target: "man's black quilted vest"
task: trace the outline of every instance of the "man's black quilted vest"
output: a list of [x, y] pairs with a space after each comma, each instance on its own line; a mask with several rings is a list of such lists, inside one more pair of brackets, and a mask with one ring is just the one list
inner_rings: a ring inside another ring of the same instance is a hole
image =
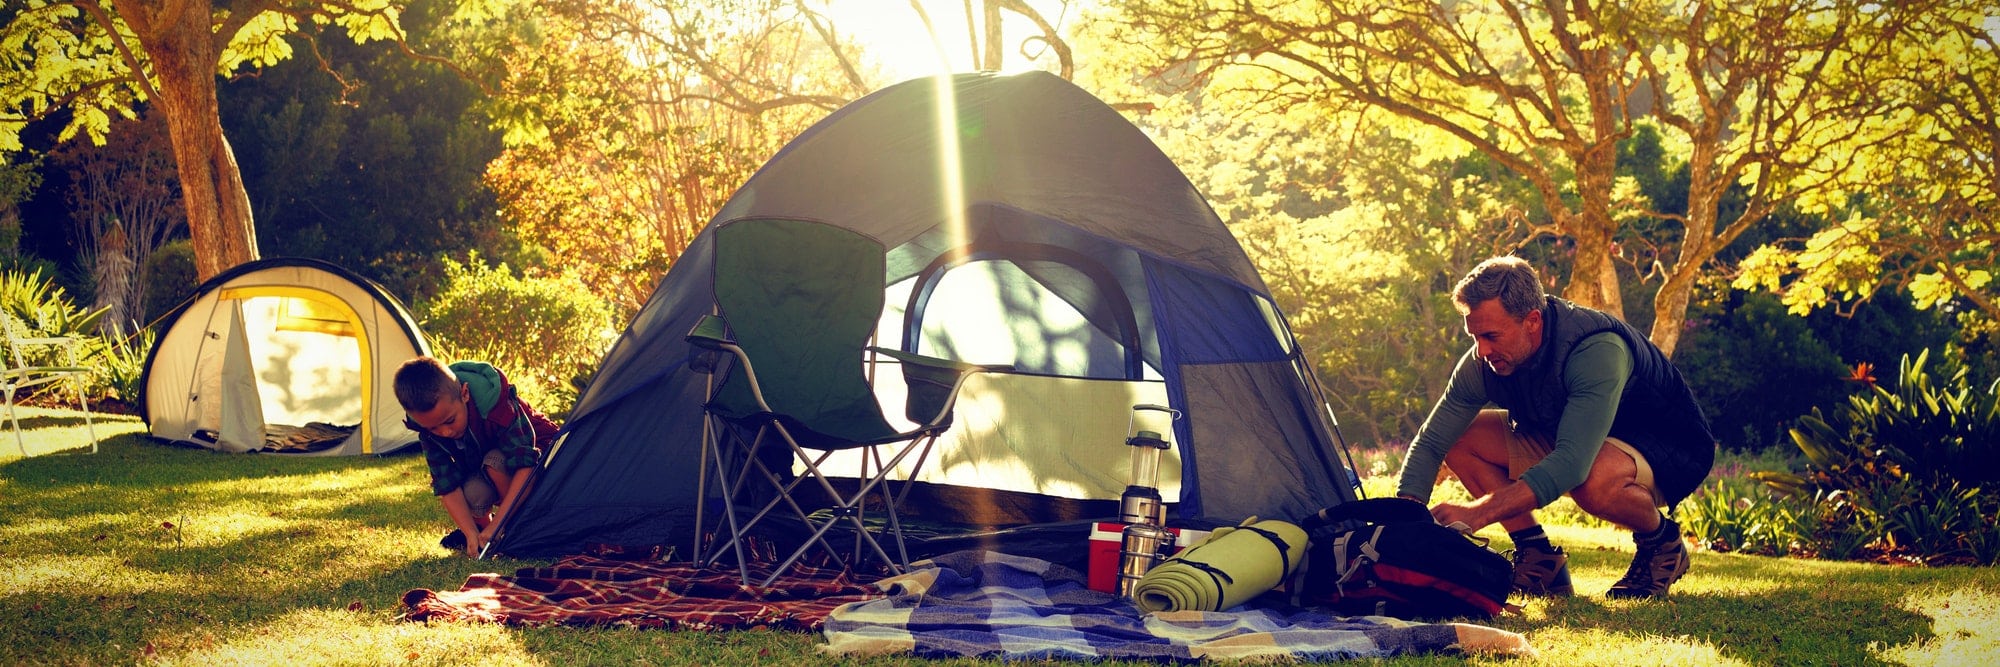
[[1481, 370], [1488, 399], [1507, 411], [1517, 430], [1553, 439], [1568, 397], [1561, 378], [1569, 355], [1583, 338], [1608, 331], [1622, 336], [1634, 359], [1609, 435], [1628, 443], [1649, 461], [1662, 495], [1673, 506], [1696, 490], [1712, 468], [1715, 442], [1705, 417], [1680, 374], [1660, 350], [1634, 328], [1610, 315], [1551, 296], [1543, 310], [1543, 342], [1532, 360], [1509, 376], [1500, 376], [1482, 364]]

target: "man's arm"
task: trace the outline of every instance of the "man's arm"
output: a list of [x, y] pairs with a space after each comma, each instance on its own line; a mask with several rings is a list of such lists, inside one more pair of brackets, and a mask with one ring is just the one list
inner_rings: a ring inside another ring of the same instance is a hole
[[1470, 348], [1460, 359], [1443, 395], [1427, 417], [1408, 450], [1397, 485], [1397, 495], [1427, 503], [1446, 454], [1477, 416], [1486, 403], [1483, 381], [1475, 354]]
[[1632, 357], [1625, 340], [1614, 332], [1594, 334], [1577, 344], [1562, 373], [1568, 396], [1550, 453], [1541, 461], [1523, 473], [1519, 482], [1532, 489], [1536, 507], [1545, 506], [1581, 484], [1587, 477], [1615, 419], [1622, 393], [1631, 373]]
[[1563, 375], [1568, 397], [1550, 454], [1523, 474], [1522, 478], [1468, 503], [1439, 505], [1431, 511], [1440, 524], [1464, 523], [1472, 530], [1545, 506], [1583, 482], [1610, 429], [1625, 382], [1630, 374], [1631, 356], [1621, 336], [1609, 332], [1585, 338], [1569, 356]]

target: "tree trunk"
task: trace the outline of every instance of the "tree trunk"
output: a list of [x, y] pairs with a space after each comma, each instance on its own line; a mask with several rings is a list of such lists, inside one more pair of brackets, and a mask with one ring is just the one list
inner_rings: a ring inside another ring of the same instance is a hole
[[[1707, 262], [1728, 242], [1719, 204], [1730, 184], [1715, 169], [1690, 168], [1686, 217], [1678, 253], [1654, 297], [1654, 318], [1649, 338], [1670, 360], [1675, 353], [1686, 322], [1686, 314], [1695, 284]], [[1722, 143], [1718, 140], [1694, 142], [1690, 165], [1713, 165], [1718, 163], [1713, 147]], [[1746, 210], [1740, 215], [1760, 215], [1754, 211]]]
[[[242, 179], [220, 126], [215, 74], [218, 58], [212, 39], [210, 3], [166, 3], [166, 7], [179, 9], [178, 15], [149, 14], [148, 30], [135, 31], [153, 64], [159, 107], [166, 119], [178, 169], [199, 279], [207, 280], [225, 269], [257, 258], [253, 221]], [[118, 2], [122, 14], [151, 10], [151, 3]]]
[[1569, 218], [1569, 229], [1565, 230], [1576, 242], [1570, 282], [1563, 292], [1564, 297], [1578, 304], [1606, 312], [1623, 319], [1622, 293], [1614, 264], [1612, 238], [1617, 226], [1610, 216], [1610, 195], [1615, 164], [1612, 159], [1598, 159], [1592, 155], [1578, 162], [1577, 187], [1580, 200], [1580, 210]]
[[1674, 356], [1686, 319], [1686, 313], [1695, 281], [1693, 272], [1678, 270], [1682, 267], [1677, 264], [1676, 270], [1669, 274], [1654, 296], [1654, 318], [1649, 338], [1669, 360]]
[[982, 4], [982, 18], [980, 22], [983, 28], [984, 37], [982, 61], [977, 69], [987, 71], [999, 71], [1002, 67], [1004, 55], [1004, 43], [1002, 39], [1002, 18], [1000, 2], [996, 0], [986, 0]]

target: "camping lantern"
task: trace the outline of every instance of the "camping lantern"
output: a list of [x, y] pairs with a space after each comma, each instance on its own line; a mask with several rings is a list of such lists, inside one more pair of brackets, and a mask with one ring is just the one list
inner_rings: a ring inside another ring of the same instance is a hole
[[[1158, 491], [1160, 462], [1169, 442], [1164, 434], [1171, 433], [1171, 420], [1178, 416], [1178, 412], [1167, 407], [1149, 404], [1135, 405], [1129, 423], [1126, 443], [1130, 448], [1130, 481], [1121, 499], [1121, 521], [1128, 525], [1164, 526], [1164, 504]], [[1149, 424], [1161, 417], [1165, 417], [1165, 424]]]
[[[1130, 481], [1121, 499], [1121, 519], [1125, 524], [1120, 552], [1119, 586], [1121, 595], [1131, 597], [1139, 579], [1164, 557], [1164, 548], [1173, 541], [1173, 535], [1164, 528], [1164, 504], [1158, 489], [1160, 460], [1170, 443], [1163, 434], [1171, 432], [1171, 422], [1178, 412], [1160, 405], [1140, 404], [1133, 407], [1126, 442], [1130, 449]], [[1162, 416], [1166, 417], [1163, 424], [1149, 424]]]

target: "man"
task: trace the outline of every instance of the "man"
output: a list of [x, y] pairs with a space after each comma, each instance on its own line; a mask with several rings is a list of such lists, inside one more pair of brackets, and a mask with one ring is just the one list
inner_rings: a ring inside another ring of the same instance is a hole
[[407, 415], [405, 426], [419, 433], [419, 440], [430, 470], [433, 491], [457, 528], [440, 542], [446, 549], [462, 549], [466, 556], [477, 558], [537, 467], [541, 453], [551, 442], [558, 428], [543, 415], [520, 400], [499, 370], [484, 362], [462, 361], [448, 366], [431, 357], [418, 357], [401, 365], [394, 376], [394, 391]]
[[1546, 295], [1532, 267], [1517, 257], [1497, 257], [1481, 263], [1455, 286], [1453, 297], [1475, 344], [1460, 359], [1445, 392], [1421, 428], [1406, 457], [1398, 488], [1399, 495], [1427, 503], [1441, 463], [1451, 469], [1475, 499], [1466, 503], [1440, 503], [1431, 510], [1439, 524], [1464, 523], [1471, 531], [1498, 522], [1515, 542], [1513, 581], [1517, 593], [1566, 597], [1573, 594], [1565, 551], [1552, 545], [1532, 513], [1567, 493], [1583, 511], [1633, 531], [1637, 554], [1625, 575], [1606, 594], [1613, 598], [1660, 598], [1691, 566], [1677, 523], [1658, 509], [1674, 507], [1698, 487], [1713, 464], [1714, 441], [1705, 418], [1678, 371], [1657, 347], [1632, 327], [1607, 314]]

